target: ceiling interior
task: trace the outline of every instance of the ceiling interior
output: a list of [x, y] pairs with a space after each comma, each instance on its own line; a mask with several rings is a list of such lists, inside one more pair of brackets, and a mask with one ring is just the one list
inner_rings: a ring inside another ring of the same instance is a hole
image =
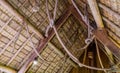
[[[4, 73], [2, 72], [9, 73], [42, 73], [79, 73], [81, 70], [81, 73], [90, 73], [89, 69], [87, 68], [80, 68], [78, 64], [70, 56], [64, 49], [54, 31], [52, 27], [48, 33], [48, 37], [45, 36], [47, 28], [48, 27], [50, 22], [49, 21], [48, 16], [46, 10], [46, 0], [1, 0], [0, 3], [0, 73]], [[92, 0], [90, 1], [95, 1], [99, 10], [98, 10], [106, 32], [102, 33], [101, 34], [102, 29], [100, 32], [96, 33], [99, 28], [96, 19], [93, 14], [94, 13], [91, 13], [96, 11], [92, 11], [90, 5], [87, 0], [73, 0], [76, 4], [79, 10], [84, 15], [82, 16], [86, 16], [85, 10], [85, 6], [87, 6], [88, 16], [87, 16], [90, 23], [90, 25], [93, 29], [92, 31], [95, 38], [89, 45], [87, 49], [79, 50], [86, 45], [85, 41], [88, 36], [89, 31], [88, 30], [86, 22], [82, 19], [77, 10], [71, 1], [72, 0], [58, 0], [58, 2], [55, 20], [54, 21], [54, 25], [57, 30], [57, 32], [63, 43], [72, 55], [78, 59], [80, 61], [84, 61], [85, 54], [86, 55], [88, 55], [88, 56], [86, 56], [85, 64], [93, 66], [87, 62], [91, 62], [93, 61], [89, 59], [89, 52], [91, 52], [95, 55], [98, 55], [96, 48], [96, 42], [97, 42], [100, 54], [104, 67], [110, 68], [113, 64], [116, 66], [115, 69], [119, 69], [120, 54], [120, 1], [118, 0]], [[53, 13], [55, 6], [55, 4], [56, 0], [47, 0], [48, 2], [48, 7], [51, 14]], [[96, 59], [96, 67], [101, 68], [98, 57], [91, 55], [94, 57], [93, 60]], [[92, 70], [91, 69], [91, 73], [101, 73], [105, 72], [105, 70], [96, 72]], [[33, 64], [35, 60], [37, 60], [37, 64]], [[104, 34], [107, 35], [107, 39], [105, 39]], [[35, 51], [35, 50], [35, 48], [38, 53], [37, 55]], [[79, 67], [79, 70], [74, 69]], [[103, 60], [106, 59], [106, 62]], [[108, 64], [107, 61], [108, 61], [110, 62]], [[94, 48], [96, 49], [91, 49]], [[79, 72], [74, 72], [77, 71]]]

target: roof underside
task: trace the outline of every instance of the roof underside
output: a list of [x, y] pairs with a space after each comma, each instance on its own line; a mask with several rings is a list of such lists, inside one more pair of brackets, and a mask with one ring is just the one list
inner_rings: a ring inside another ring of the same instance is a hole
[[[16, 12], [22, 16], [29, 26], [29, 30], [30, 36], [29, 36], [25, 26], [21, 20], [19, 20], [17, 14], [16, 16], [4, 7], [5, 6], [0, 5], [0, 64], [3, 65], [7, 66], [18, 71], [22, 68], [22, 66], [26, 64], [27, 60], [29, 60], [30, 56], [34, 52], [33, 47], [31, 44], [30, 40], [31, 38], [35, 48], [37, 48], [39, 45], [41, 41], [45, 36], [46, 29], [49, 24], [48, 18], [46, 13], [45, 0], [36, 0], [39, 7], [39, 10], [36, 12], [33, 11], [33, 7], [32, 4], [35, 0], [6, 0], [7, 3], [12, 7], [13, 7]], [[56, 35], [52, 35], [49, 40], [45, 46], [41, 51], [40, 49], [40, 55], [46, 60], [51, 62], [45, 62], [38, 58], [38, 64], [36, 65], [35, 66], [32, 62], [30, 65], [27, 69], [26, 73], [56, 73], [60, 71], [61, 71], [61, 67], [63, 69], [63, 73], [69, 73], [73, 67], [77, 66], [69, 57], [63, 49], [63, 47], [62, 47], [57, 39]], [[72, 14], [70, 14], [66, 20], [62, 23], [58, 29], [58, 32], [64, 43], [71, 53], [78, 58], [83, 54], [84, 50], [80, 51], [76, 50], [84, 46], [86, 42], [84, 42], [87, 37], [87, 30], [84, 26], [83, 28], [84, 23], [83, 22], [79, 22], [77, 18]], [[120, 46], [120, 1], [118, 0], [97, 0], [97, 2], [101, 15], [104, 25], [110, 38]], [[57, 22], [66, 11], [70, 9], [71, 3], [70, 5], [70, 0], [58, 0], [57, 12], [55, 22], [55, 24], [59, 24]], [[85, 4], [87, 4], [87, 0], [75, 0], [80, 10], [84, 13]], [[48, 0], [48, 6], [50, 11], [52, 12], [54, 8], [55, 0]], [[89, 18], [91, 22], [95, 20], [94, 19], [89, 8]]]

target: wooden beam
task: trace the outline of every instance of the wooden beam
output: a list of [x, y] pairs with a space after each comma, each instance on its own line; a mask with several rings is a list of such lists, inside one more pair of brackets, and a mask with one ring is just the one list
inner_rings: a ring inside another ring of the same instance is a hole
[[100, 13], [98, 7], [96, 0], [87, 0], [91, 10], [93, 16], [96, 22], [98, 28], [103, 28], [104, 27]]
[[[68, 18], [71, 14], [71, 11], [73, 7], [71, 6], [67, 9], [66, 10], [60, 18], [55, 22], [55, 26], [57, 30], [62, 26], [62, 25]], [[42, 39], [40, 44], [37, 49], [38, 52], [41, 52], [43, 49], [51, 39], [55, 34], [53, 29], [50, 34], [49, 32], [49, 36], [46, 38]], [[26, 62], [21, 68], [18, 72], [19, 73], [25, 73], [27, 69], [30, 64], [34, 59], [34, 58], [38, 56], [34, 53], [36, 52], [33, 52], [30, 56]]]
[[[117, 45], [116, 47], [116, 44], [111, 41], [113, 40], [110, 40], [108, 35], [107, 34], [106, 30], [105, 29], [101, 29], [101, 30], [98, 29], [94, 31], [94, 34], [96, 38], [100, 41], [101, 41], [102, 45], [103, 43], [105, 47], [106, 46], [118, 59], [120, 62], [120, 49]], [[72, 13], [73, 16], [77, 19], [78, 19], [79, 22], [84, 24], [81, 25], [84, 26], [86, 28], [87, 28], [87, 24], [82, 20], [80, 15], [79, 14], [76, 10], [77, 9], [73, 8]]]
[[[111, 27], [114, 27], [116, 31], [119, 31], [119, 27], [115, 25], [117, 25], [112, 22], [110, 20], [103, 16], [102, 18], [103, 18], [103, 20], [110, 25]], [[115, 41], [113, 41], [113, 39], [112, 38], [114, 38], [114, 37], [111, 38], [111, 37], [110, 37], [112, 41], [114, 42], [114, 44], [116, 44], [116, 46], [118, 46], [120, 48], [120, 45], [117, 43], [117, 41], [116, 42]], [[117, 34], [115, 31], [116, 37], [118, 36], [119, 39], [119, 34]], [[111, 31], [112, 33], [114, 32]], [[109, 31], [110, 32], [110, 30]], [[120, 41], [118, 40], [118, 41]], [[108, 29], [107, 29], [108, 30]], [[115, 36], [115, 35], [114, 35]]]
[[15, 39], [19, 33], [20, 32], [16, 32], [12, 39], [8, 42], [4, 48], [0, 51], [0, 54], [1, 56], [8, 47]]
[[94, 33], [96, 38], [105, 46], [112, 52], [114, 56], [116, 56], [119, 61], [120, 61], [120, 48], [118, 47], [110, 40], [108, 35], [107, 34], [106, 30], [105, 29], [99, 30], [100, 29], [94, 31]]

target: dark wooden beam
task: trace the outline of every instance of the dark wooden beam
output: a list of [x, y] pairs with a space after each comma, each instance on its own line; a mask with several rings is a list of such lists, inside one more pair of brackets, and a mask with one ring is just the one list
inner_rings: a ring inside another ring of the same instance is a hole
[[[71, 11], [73, 7], [74, 6], [70, 6], [70, 7], [66, 9], [66, 10], [60, 18], [55, 22], [55, 26], [57, 30], [58, 30], [62, 25], [68, 18], [71, 14]], [[36, 50], [40, 53], [45, 47], [47, 44], [55, 34], [53, 29], [50, 34], [49, 32], [49, 34], [47, 38], [43, 38], [40, 43], [40, 44]], [[24, 62], [24, 64], [18, 72], [19, 73], [25, 73], [28, 68], [35, 58], [36, 57], [37, 57], [36, 53], [34, 51], [30, 56], [26, 62], [25, 64]]]
[[105, 46], [113, 53], [113, 55], [117, 57], [120, 62], [120, 48], [115, 45], [115, 43], [114, 43], [110, 40], [108, 35], [105, 29], [100, 30], [98, 29], [94, 31], [95, 37]]
[[[120, 62], [120, 48], [119, 47], [115, 45], [116, 44], [111, 41], [113, 40], [110, 40], [108, 35], [105, 29], [105, 28], [102, 29], [98, 30], [100, 29], [94, 30], [94, 34], [97, 39], [105, 46], [117, 57]], [[73, 8], [72, 11], [72, 15], [77, 19], [79, 19], [77, 20], [81, 23], [84, 23], [81, 25], [85, 28], [87, 28], [87, 24], [81, 19], [81, 17], [75, 8]]]

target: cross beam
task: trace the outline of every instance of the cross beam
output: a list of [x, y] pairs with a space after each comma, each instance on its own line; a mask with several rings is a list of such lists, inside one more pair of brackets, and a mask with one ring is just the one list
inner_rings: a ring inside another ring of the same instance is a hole
[[[73, 9], [73, 6], [71, 6], [67, 9], [66, 10], [60, 18], [55, 22], [55, 26], [57, 30], [62, 26], [62, 25], [68, 18], [71, 14], [71, 10]], [[39, 52], [41, 52], [43, 49], [51, 39], [55, 34], [53, 29], [50, 34], [49, 32], [49, 34], [47, 38], [44, 38], [42, 39], [40, 44], [36, 50]], [[38, 56], [34, 53], [36, 52], [33, 52], [30, 56], [26, 62], [21, 68], [18, 72], [19, 73], [25, 73], [25, 72], [30, 64], [35, 58], [36, 57]]]

